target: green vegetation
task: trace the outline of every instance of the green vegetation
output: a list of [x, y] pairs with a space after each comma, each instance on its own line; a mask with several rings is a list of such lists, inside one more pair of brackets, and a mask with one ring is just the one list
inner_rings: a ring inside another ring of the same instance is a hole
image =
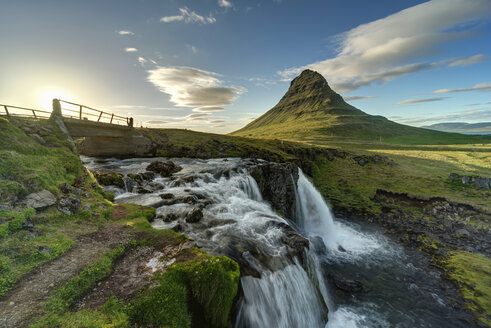
[[180, 129], [145, 129], [141, 131], [154, 142], [156, 146], [156, 156], [171, 157], [192, 157], [199, 158], [234, 157], [252, 157], [269, 159], [275, 161], [284, 161], [296, 158], [284, 149], [288, 147], [309, 147], [278, 140], [263, 140], [206, 133]]
[[491, 136], [468, 136], [413, 127], [393, 122], [381, 116], [372, 116], [346, 103], [341, 96], [334, 92], [323, 77], [319, 73], [307, 70], [292, 81], [290, 88], [278, 104], [266, 113], [243, 128], [230, 134], [232, 135], [259, 138], [275, 138], [300, 140], [307, 139], [312, 140], [353, 141], [374, 142], [382, 140], [391, 143], [418, 144], [446, 144], [491, 143]]
[[353, 159], [354, 155], [349, 155], [345, 158], [336, 158], [330, 161], [325, 158], [318, 158], [315, 162], [313, 174], [314, 182], [321, 192], [335, 207], [352, 209], [356, 214], [373, 213], [379, 213], [379, 204], [373, 200], [377, 189], [400, 193], [406, 193], [410, 196], [425, 199], [433, 197], [444, 197], [452, 201], [470, 204], [485, 211], [491, 212], [491, 208], [488, 201], [489, 191], [453, 182], [448, 176], [451, 173], [485, 175], [488, 171], [490, 153], [476, 153], [476, 156], [469, 156], [465, 153], [453, 152], [449, 154], [430, 151], [413, 151], [375, 150], [368, 152], [357, 151], [357, 155], [363, 154], [367, 156], [379, 155], [386, 156], [395, 162], [394, 164], [380, 163], [371, 163], [361, 166]]
[[39, 328], [102, 328], [126, 328], [130, 327], [128, 315], [125, 313], [127, 312], [126, 307], [123, 302], [111, 297], [104, 305], [97, 309], [87, 309], [75, 312], [66, 312], [61, 314], [46, 316], [40, 321], [30, 326], [32, 327]]
[[468, 302], [467, 307], [486, 325], [491, 326], [491, 260], [481, 255], [461, 251], [459, 252], [453, 252], [450, 256], [446, 264], [449, 278], [455, 281], [463, 298]]
[[53, 134], [45, 137], [46, 145], [42, 145], [28, 136], [18, 127], [5, 119], [0, 118], [0, 203], [8, 203], [28, 194], [42, 189], [46, 189], [54, 193], [58, 193], [60, 184], [64, 182], [72, 184], [76, 177], [82, 174], [84, 169], [78, 157], [69, 149], [64, 141], [66, 138], [59, 139], [60, 130], [53, 122], [47, 121], [39, 123], [52, 130]]
[[78, 277], [73, 278], [64, 285], [55, 290], [54, 294], [50, 297], [46, 303], [45, 310], [51, 314], [61, 313], [69, 308], [75, 300], [85, 293], [97, 282], [107, 277], [111, 273], [113, 262], [127, 250], [127, 248], [134, 245], [134, 243], [128, 243], [107, 251], [100, 257], [98, 261], [88, 266], [80, 273]]
[[21, 212], [16, 212], [4, 210], [0, 210], [0, 218], [7, 218], [7, 222], [0, 224], [0, 238], [5, 237], [21, 229], [26, 220], [30, 218], [35, 214], [35, 209], [29, 208]]

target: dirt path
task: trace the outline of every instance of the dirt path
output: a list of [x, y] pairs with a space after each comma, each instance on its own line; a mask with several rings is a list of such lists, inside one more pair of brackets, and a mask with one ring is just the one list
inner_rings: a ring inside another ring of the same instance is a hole
[[42, 302], [45, 301], [53, 290], [80, 272], [85, 266], [98, 259], [99, 256], [108, 249], [113, 248], [130, 240], [131, 234], [125, 231], [120, 227], [113, 225], [90, 234], [79, 236], [74, 246], [66, 253], [60, 257], [42, 265], [21, 279], [14, 289], [10, 291], [0, 299], [0, 328], [26, 327], [32, 321], [29, 320], [41, 311], [42, 307]]

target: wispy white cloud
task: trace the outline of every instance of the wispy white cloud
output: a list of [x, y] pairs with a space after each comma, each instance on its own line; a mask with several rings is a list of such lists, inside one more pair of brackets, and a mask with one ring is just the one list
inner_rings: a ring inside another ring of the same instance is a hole
[[409, 118], [397, 119], [398, 122], [406, 124], [425, 124], [437, 122], [453, 122], [477, 121], [481, 121], [491, 120], [491, 109], [485, 108], [481, 108], [483, 109], [464, 110], [445, 115], [433, 116], [417, 117]]
[[127, 30], [121, 30], [116, 32], [120, 35], [133, 35], [135, 34], [131, 31]]
[[483, 54], [474, 55], [474, 56], [459, 58], [461, 59], [457, 59], [449, 64], [448, 66], [452, 67], [463, 66], [468, 66], [477, 63], [484, 62], [487, 58], [488, 57]]
[[343, 97], [345, 101], [354, 101], [359, 100], [370, 99], [377, 98], [374, 96], [346, 96], [348, 97]]
[[196, 54], [198, 50], [195, 46], [191, 45], [188, 45], [189, 48], [193, 54]]
[[126, 50], [124, 51], [129, 52], [137, 52], [138, 50], [137, 48], [129, 47], [124, 49]]
[[218, 107], [231, 104], [237, 97], [245, 91], [244, 89], [231, 86], [222, 86], [222, 81], [218, 78], [220, 75], [216, 73], [190, 67], [158, 67], [152, 70], [148, 70], [147, 80], [157, 87], [163, 93], [170, 95], [170, 101], [178, 106], [185, 107], [196, 107], [200, 108], [209, 107]]
[[138, 57], [137, 61], [138, 59], [138, 61], [141, 65], [143, 67], [147, 61], [146, 59], [142, 57]]
[[150, 121], [146, 121], [145, 123], [152, 124], [163, 124], [168, 123], [167, 121], [151, 120]]
[[195, 23], [208, 24], [215, 23], [216, 19], [212, 16], [205, 17], [200, 15], [186, 7], [179, 8], [180, 15], [171, 16], [166, 16], [161, 18], [160, 21], [166, 23], [174, 22], [178, 22], [182, 21], [186, 23]]
[[186, 116], [185, 119], [190, 120], [208, 120], [208, 117], [212, 115], [211, 113], [194, 113]]
[[226, 0], [218, 0], [218, 5], [221, 7], [225, 8], [229, 8], [233, 7], [233, 5], [230, 1]]
[[221, 107], [197, 107], [199, 108], [195, 108], [191, 111], [198, 112], [211, 112], [224, 111], [225, 109]]
[[430, 102], [441, 101], [446, 99], [449, 97], [435, 97], [433, 98], [414, 99], [405, 100], [397, 103], [395, 104], [398, 105], [403, 105], [408, 104], [423, 103]]
[[317, 71], [326, 77], [335, 90], [342, 93], [377, 82], [384, 83], [401, 76], [445, 65], [460, 66], [477, 62], [484, 59], [479, 55], [449, 61], [410, 63], [416, 60], [434, 55], [441, 52], [440, 45], [471, 36], [472, 26], [468, 23], [482, 18], [491, 14], [491, 0], [432, 0], [406, 9], [381, 19], [363, 24], [336, 37], [339, 47], [337, 56], [333, 58], [300, 67], [296, 67], [277, 72], [283, 79], [287, 80], [298, 74], [304, 69], [309, 68]]
[[225, 120], [212, 120], [208, 122], [212, 124], [225, 123]]
[[476, 84], [475, 86], [468, 88], [447, 89], [441, 89], [433, 91], [434, 94], [438, 94], [455, 93], [460, 92], [479, 91], [483, 91], [487, 92], [491, 91], [491, 83], [479, 83], [481, 84]]

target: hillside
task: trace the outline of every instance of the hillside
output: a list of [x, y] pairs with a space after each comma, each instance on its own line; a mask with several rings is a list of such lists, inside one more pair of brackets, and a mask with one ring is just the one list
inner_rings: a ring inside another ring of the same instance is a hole
[[429, 144], [444, 143], [444, 139], [452, 139], [452, 143], [465, 143], [480, 142], [476, 138], [403, 125], [389, 120], [384, 117], [370, 115], [345, 102], [343, 98], [329, 87], [328, 83], [321, 74], [310, 70], [305, 70], [291, 82], [289, 89], [276, 106], [243, 128], [231, 133], [231, 135], [261, 138], [273, 138], [303, 140], [323, 140], [330, 139], [376, 141], [384, 140], [390, 142], [390, 138], [399, 138], [398, 142], [404, 143], [412, 140], [400, 140], [407, 137], [416, 138], [422, 145], [427, 138]]
[[439, 131], [452, 132], [462, 133], [485, 134], [491, 134], [491, 122], [472, 123], [460, 122], [449, 122], [447, 123], [441, 123], [433, 124], [428, 126], [424, 126], [423, 128], [435, 130]]

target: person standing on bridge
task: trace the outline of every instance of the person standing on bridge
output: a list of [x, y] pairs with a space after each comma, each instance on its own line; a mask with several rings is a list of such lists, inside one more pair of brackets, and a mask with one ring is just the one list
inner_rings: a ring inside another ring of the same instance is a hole
[[133, 127], [133, 119], [131, 116], [128, 120], [127, 118], [127, 123], [129, 127]]

